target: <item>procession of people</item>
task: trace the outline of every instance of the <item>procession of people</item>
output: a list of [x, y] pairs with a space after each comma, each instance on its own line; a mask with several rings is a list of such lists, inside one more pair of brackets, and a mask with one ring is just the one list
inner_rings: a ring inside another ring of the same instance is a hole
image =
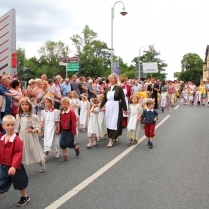
[[[1, 132], [0, 149], [0, 195], [8, 191], [13, 182], [15, 189], [20, 190], [22, 195], [20, 200], [17, 204], [19, 207], [24, 205], [31, 200], [26, 193], [28, 178], [24, 166], [35, 163], [39, 164], [39, 170], [42, 174], [45, 170], [45, 164], [48, 160], [50, 152], [54, 153], [55, 158], [60, 158], [60, 162], [64, 162], [68, 161], [68, 152], [67, 148], [74, 149], [76, 157], [80, 155], [80, 148], [78, 143], [79, 135], [79, 131], [86, 132], [86, 148], [90, 149], [97, 146], [102, 139], [108, 138], [107, 148], [112, 148], [119, 140], [124, 128], [127, 128], [127, 146], [136, 145], [141, 137], [145, 134], [148, 140], [147, 146], [151, 149], [153, 148], [153, 139], [155, 135], [155, 125], [158, 118], [158, 114], [157, 109], [163, 112], [171, 110], [179, 99], [183, 105], [198, 106], [196, 107], [204, 106], [207, 102], [209, 107], [209, 82], [205, 83], [201, 81], [200, 85], [196, 86], [191, 80], [186, 83], [179, 81], [160, 81], [159, 79], [149, 78], [143, 81], [137, 79], [130, 79], [125, 75], [118, 76], [113, 73], [106, 78], [86, 78], [83, 76], [78, 77], [74, 75], [70, 78], [63, 79], [59, 74], [50, 80], [45, 73], [38, 79], [29, 79], [27, 89], [21, 88], [21, 82], [17, 76], [14, 79], [5, 73], [0, 78], [0, 84]], [[9, 151], [10, 155], [7, 160], [2, 156]], [[43, 148], [41, 145], [41, 140], [43, 140]], [[16, 183], [21, 179], [21, 183]], [[12, 176], [16, 178], [10, 178]]]

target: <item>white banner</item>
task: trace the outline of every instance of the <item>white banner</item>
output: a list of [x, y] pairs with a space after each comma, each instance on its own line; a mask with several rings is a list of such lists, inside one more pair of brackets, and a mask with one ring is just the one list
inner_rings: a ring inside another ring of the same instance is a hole
[[157, 62], [152, 62], [154, 63], [142, 63], [143, 67], [143, 73], [158, 73], [158, 66]]

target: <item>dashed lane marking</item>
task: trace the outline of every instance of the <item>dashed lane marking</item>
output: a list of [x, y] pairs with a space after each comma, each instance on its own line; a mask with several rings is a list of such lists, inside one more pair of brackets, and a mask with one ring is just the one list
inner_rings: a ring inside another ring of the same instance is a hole
[[176, 109], [174, 110], [178, 109], [180, 105], [177, 105], [174, 109]]
[[[65, 194], [58, 199], [47, 207], [44, 209], [56, 209], [62, 205], [69, 200], [79, 192], [89, 185], [90, 184], [100, 176], [107, 171], [122, 159], [138, 146], [146, 137], [147, 136], [144, 136], [139, 139], [138, 144], [134, 145], [130, 147], [124, 151], [119, 155], [96, 172], [81, 183]], [[155, 129], [159, 128], [170, 116], [171, 115], [167, 115], [163, 120], [156, 125]]]

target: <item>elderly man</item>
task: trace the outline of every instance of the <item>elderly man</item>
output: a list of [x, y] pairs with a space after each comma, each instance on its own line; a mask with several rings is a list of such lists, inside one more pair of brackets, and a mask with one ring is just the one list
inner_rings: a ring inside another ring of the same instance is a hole
[[9, 89], [10, 83], [11, 81], [9, 77], [3, 77], [2, 82], [0, 85], [0, 95], [2, 95], [5, 102], [2, 102], [6, 104], [1, 108], [1, 118], [2, 118], [6, 115], [12, 114], [11, 113], [11, 98], [12, 96], [16, 96], [16, 94], [10, 93]]
[[46, 74], [42, 74], [41, 76], [41, 80], [44, 81], [44, 80], [47, 81], [47, 75]]
[[54, 102], [55, 100], [54, 104], [54, 108], [59, 109], [60, 105], [60, 101], [62, 98], [61, 89], [59, 81], [59, 78], [55, 77], [54, 79], [54, 83], [51, 87], [52, 91], [54, 94]]
[[80, 96], [80, 92], [78, 87], [78, 83], [76, 83], [77, 77], [76, 75], [73, 75], [71, 79], [70, 86], [71, 84], [71, 91], [77, 91], [75, 92], [79, 95], [77, 96]]
[[67, 93], [68, 95], [71, 91], [70, 79], [68, 78], [65, 79], [65, 80], [61, 85], [62, 94], [63, 96], [67, 96]]

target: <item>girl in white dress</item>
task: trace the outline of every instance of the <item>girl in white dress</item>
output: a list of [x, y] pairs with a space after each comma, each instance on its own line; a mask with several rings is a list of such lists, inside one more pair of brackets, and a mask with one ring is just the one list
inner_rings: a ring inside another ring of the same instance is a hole
[[17, 123], [15, 132], [18, 133], [23, 142], [23, 152], [22, 163], [28, 165], [34, 163], [39, 163], [40, 165], [40, 172], [44, 172], [45, 168], [44, 156], [43, 155], [42, 149], [39, 142], [38, 133], [40, 133], [40, 120], [38, 116], [34, 114], [33, 113], [33, 107], [31, 102], [29, 98], [28, 97], [24, 97], [20, 100], [19, 104], [19, 108], [18, 113], [16, 116], [16, 123]]
[[164, 112], [168, 99], [168, 93], [166, 92], [164, 88], [162, 88], [162, 91], [160, 96], [160, 100], [161, 108], [162, 112]]
[[79, 118], [79, 113], [80, 101], [77, 93], [75, 92], [77, 91], [72, 91], [71, 94], [70, 102], [70, 106], [71, 110], [73, 108], [76, 115], [77, 122], [76, 125], [76, 130], [78, 136], [79, 130], [78, 132], [79, 120], [80, 116]]
[[[98, 116], [98, 121], [101, 133], [103, 134], [103, 136], [107, 135], [107, 130], [105, 116], [105, 107], [101, 108], [99, 113]], [[99, 103], [99, 107], [102, 102], [104, 97], [104, 96], [103, 94], [99, 94], [97, 97]], [[97, 139], [98, 141], [101, 139]]]
[[74, 110], [77, 116], [78, 114], [79, 116], [79, 111], [78, 110], [80, 106], [80, 101], [77, 93], [75, 92], [77, 91], [72, 91], [71, 93], [70, 104], [73, 108], [74, 106]]
[[202, 97], [200, 89], [198, 86], [196, 93], [197, 105], [199, 107], [200, 107], [201, 99], [201, 95]]
[[[89, 121], [88, 130], [87, 135], [88, 133], [88, 139], [89, 143], [85, 146], [88, 148], [92, 148], [90, 147], [95, 146], [97, 145], [97, 139], [102, 137], [102, 133], [101, 133], [98, 121], [98, 115], [100, 111], [99, 104], [98, 100], [96, 98], [92, 98], [91, 100], [91, 104], [92, 106], [90, 112], [90, 117]], [[94, 140], [93, 144], [92, 141], [92, 140]]]
[[86, 132], [88, 125], [89, 119], [90, 107], [90, 103], [87, 98], [87, 94], [84, 93], [79, 96], [81, 96], [80, 107], [80, 126], [83, 130], [83, 132]]
[[182, 96], [184, 104], [185, 105], [187, 105], [188, 97], [188, 90], [184, 87], [182, 92]]
[[190, 88], [189, 93], [189, 100], [190, 106], [193, 105], [194, 99], [194, 93]]
[[54, 105], [54, 101], [52, 96], [48, 95], [44, 97], [45, 105], [46, 109], [41, 111], [41, 127], [44, 127], [44, 147], [43, 152], [44, 150], [44, 154], [45, 162], [49, 152], [56, 152], [55, 158], [59, 158], [59, 143], [60, 123], [60, 111], [54, 108], [53, 103]]
[[128, 131], [128, 135], [129, 141], [128, 140], [129, 145], [136, 144], [137, 144], [139, 139], [140, 139], [140, 125], [141, 117], [143, 113], [143, 110], [140, 104], [138, 104], [138, 97], [136, 95], [132, 95], [134, 96], [131, 96], [131, 104], [129, 106], [129, 118], [127, 127]]

